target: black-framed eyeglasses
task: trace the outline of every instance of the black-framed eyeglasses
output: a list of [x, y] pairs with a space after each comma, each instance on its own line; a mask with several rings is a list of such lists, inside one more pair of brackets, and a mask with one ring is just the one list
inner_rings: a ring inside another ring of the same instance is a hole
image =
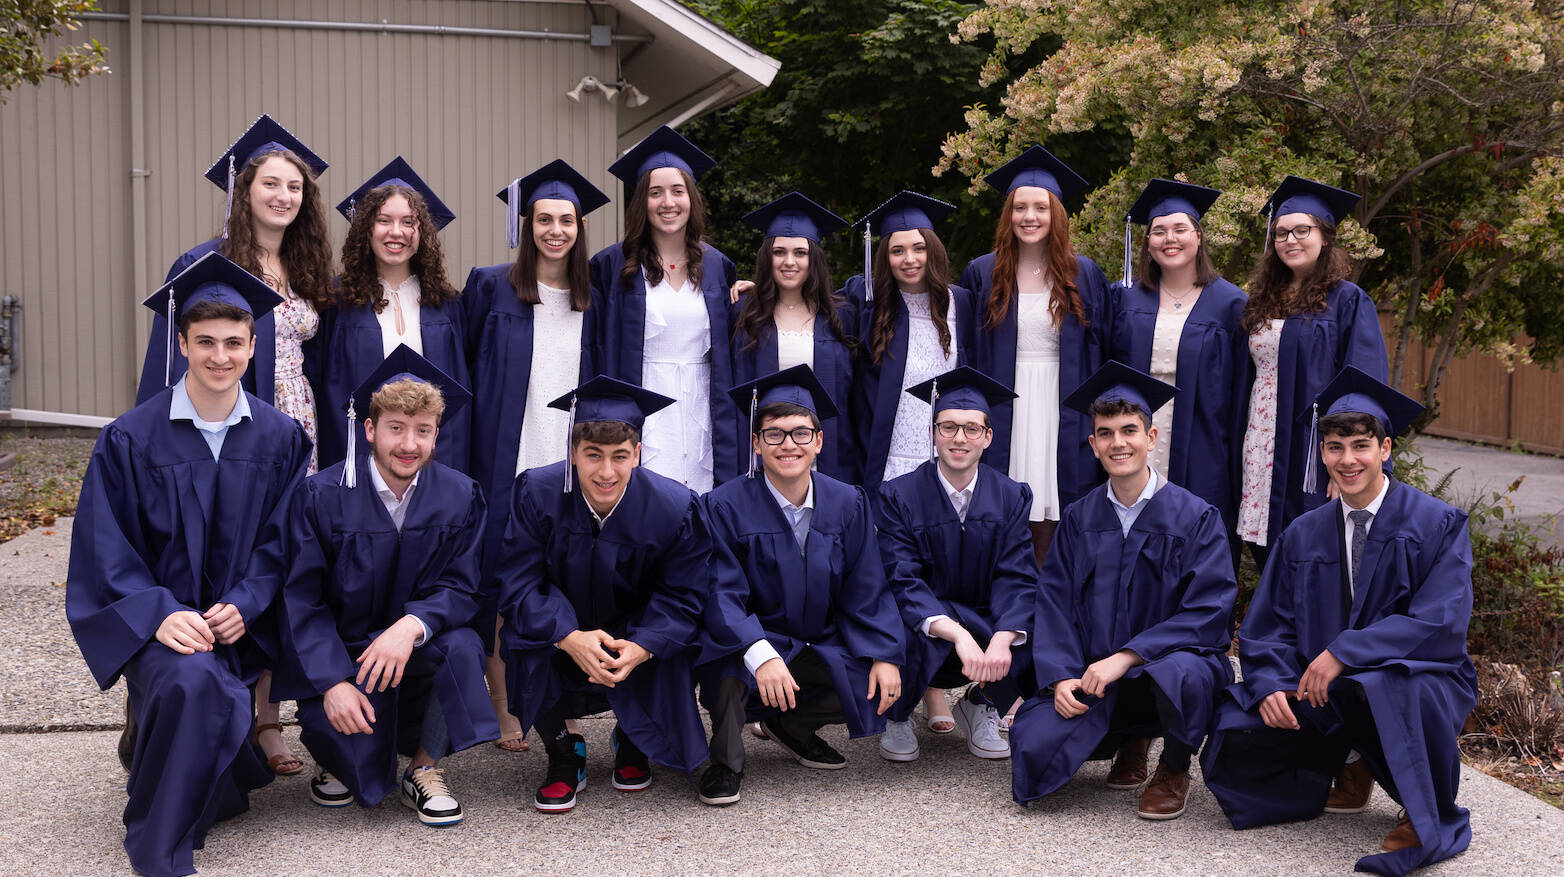
[[785, 439], [791, 437], [795, 444], [803, 446], [812, 442], [821, 429], [812, 427], [797, 427], [788, 431], [778, 427], [760, 429], [759, 434], [763, 443], [774, 446], [783, 444]]
[[940, 436], [947, 438], [954, 438], [959, 430], [966, 438], [973, 440], [979, 439], [988, 432], [989, 427], [976, 423], [959, 424], [952, 421], [942, 421], [934, 425]]
[[1285, 242], [1291, 237], [1301, 242], [1308, 239], [1316, 227], [1312, 225], [1302, 224], [1286, 229], [1276, 228], [1273, 234], [1273, 240], [1278, 243]]

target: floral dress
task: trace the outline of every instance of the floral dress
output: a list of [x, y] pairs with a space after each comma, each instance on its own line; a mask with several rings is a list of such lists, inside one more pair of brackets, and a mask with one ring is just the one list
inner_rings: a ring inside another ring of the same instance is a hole
[[1242, 453], [1243, 479], [1237, 533], [1243, 540], [1263, 547], [1267, 546], [1272, 479], [1276, 438], [1279, 356], [1281, 336], [1285, 320], [1272, 319], [1268, 328], [1251, 335], [1249, 343], [1255, 370], [1254, 382], [1250, 393], [1248, 425], [1244, 438]]
[[[913, 294], [901, 291], [909, 317], [909, 331], [906, 350], [906, 362], [901, 385], [903, 390], [934, 378], [955, 367], [957, 362], [957, 337], [954, 306], [948, 307], [947, 320], [951, 340], [948, 354], [941, 346], [938, 331], [933, 321], [930, 298], [927, 293]], [[912, 471], [932, 457], [932, 405], [904, 392], [900, 395], [882, 480], [887, 481]]]
[[288, 287], [283, 303], [274, 309], [275, 338], [274, 405], [279, 410], [292, 417], [304, 428], [312, 443], [308, 474], [317, 472], [317, 457], [313, 444], [317, 438], [316, 410], [312, 388], [304, 375], [302, 343], [316, 336], [320, 323], [319, 315], [308, 301], [297, 296]]

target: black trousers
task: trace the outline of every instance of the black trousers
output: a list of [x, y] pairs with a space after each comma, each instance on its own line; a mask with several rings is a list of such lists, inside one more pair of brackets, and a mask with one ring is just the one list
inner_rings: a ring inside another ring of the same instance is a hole
[[1164, 744], [1158, 764], [1172, 771], [1188, 771], [1193, 753], [1192, 749], [1164, 731], [1174, 721], [1171, 704], [1148, 676], [1120, 681], [1119, 692], [1109, 723], [1109, 731], [1092, 755], [1092, 759], [1103, 759], [1111, 757], [1122, 743], [1131, 738], [1162, 736]]
[[719, 680], [715, 699], [709, 705], [712, 724], [711, 756], [713, 763], [721, 764], [736, 772], [742, 772], [745, 760], [743, 728], [750, 713], [773, 713], [776, 722], [786, 734], [803, 739], [811, 737], [824, 725], [842, 723], [845, 719], [834, 684], [824, 661], [814, 649], [806, 647], [787, 666], [799, 688], [795, 695], [795, 708], [780, 712], [764, 706], [757, 692], [751, 694], [744, 680], [729, 676]]

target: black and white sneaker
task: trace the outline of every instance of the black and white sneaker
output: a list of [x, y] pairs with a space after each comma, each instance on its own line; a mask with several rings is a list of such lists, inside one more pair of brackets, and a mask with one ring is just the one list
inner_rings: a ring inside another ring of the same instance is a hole
[[416, 769], [404, 775], [401, 784], [401, 799], [404, 804], [416, 811], [419, 819], [423, 824], [435, 827], [444, 827], [459, 823], [464, 818], [460, 805], [446, 785], [441, 768], [425, 767]]
[[623, 733], [617, 724], [611, 735], [611, 744], [614, 756], [614, 767], [612, 777], [612, 784], [615, 789], [630, 792], [643, 790], [649, 787], [652, 781], [649, 759]]
[[703, 774], [698, 787], [699, 799], [707, 805], [720, 806], [736, 803], [740, 800], [740, 787], [743, 774], [714, 761]]
[[812, 734], [806, 739], [799, 739], [783, 731], [775, 719], [767, 719], [760, 724], [770, 739], [786, 750], [803, 766], [814, 769], [829, 770], [840, 769], [846, 767], [846, 759], [817, 734]]
[[318, 805], [325, 807], [342, 807], [351, 804], [353, 799], [349, 789], [329, 771], [322, 770], [310, 780], [309, 788], [311, 800]]
[[576, 804], [576, 793], [586, 786], [586, 746], [584, 738], [578, 734], [568, 734], [547, 746], [548, 768], [544, 780], [535, 793], [534, 804], [537, 810], [547, 813], [562, 813], [570, 811]]

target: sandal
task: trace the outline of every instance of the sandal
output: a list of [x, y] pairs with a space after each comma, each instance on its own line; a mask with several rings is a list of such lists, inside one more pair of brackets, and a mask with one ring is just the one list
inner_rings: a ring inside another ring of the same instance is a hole
[[508, 732], [493, 742], [496, 747], [507, 752], [518, 753], [530, 751], [530, 744], [527, 740], [525, 731], [518, 730], [513, 732]]
[[[300, 774], [304, 771], [304, 763], [289, 750], [281, 753], [266, 757], [266, 768], [276, 776], [292, 776]], [[259, 738], [262, 733], [269, 730], [276, 730], [281, 737], [282, 726], [278, 723], [265, 723], [257, 725], [252, 736], [255, 746], [261, 747]], [[283, 765], [293, 765], [285, 770]], [[286, 741], [284, 745], [286, 750]]]
[[949, 734], [955, 729], [956, 723], [953, 715], [933, 715], [928, 717], [927, 727], [929, 731], [935, 734]]

